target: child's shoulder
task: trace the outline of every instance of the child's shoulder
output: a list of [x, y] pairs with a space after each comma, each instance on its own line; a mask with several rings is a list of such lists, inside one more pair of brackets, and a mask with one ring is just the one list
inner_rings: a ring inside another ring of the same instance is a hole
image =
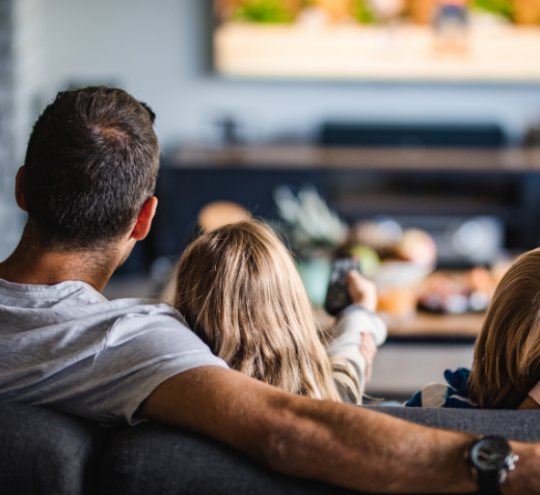
[[478, 407], [469, 397], [467, 387], [468, 378], [470, 374], [470, 370], [464, 368], [460, 368], [456, 371], [446, 370], [444, 375], [448, 385], [436, 383], [431, 383], [427, 385], [420, 391], [415, 394], [412, 399], [405, 403], [405, 407], [447, 408], [465, 408], [469, 409]]

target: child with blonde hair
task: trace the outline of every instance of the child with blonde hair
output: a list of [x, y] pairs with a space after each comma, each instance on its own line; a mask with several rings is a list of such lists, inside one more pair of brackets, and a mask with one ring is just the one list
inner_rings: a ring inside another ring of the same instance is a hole
[[438, 384], [429, 384], [422, 391], [417, 393], [406, 405], [410, 407], [449, 407], [499, 409], [514, 409], [537, 408], [540, 401], [540, 353], [540, 249], [536, 249], [523, 255], [515, 262], [504, 276], [496, 289], [476, 344], [472, 370], [461, 368], [454, 372], [447, 370], [444, 374], [449, 386]]
[[243, 221], [221, 227], [202, 235], [189, 245], [179, 261], [175, 274], [173, 293], [167, 301], [181, 312], [189, 326], [212, 350], [235, 370], [290, 392], [314, 398], [360, 404], [365, 384], [376, 349], [386, 338], [386, 328], [380, 319], [373, 313], [378, 299], [373, 284], [356, 273], [349, 273], [349, 288], [354, 305], [345, 310], [327, 337], [326, 349], [319, 337], [306, 292], [288, 250], [268, 227], [254, 221]]

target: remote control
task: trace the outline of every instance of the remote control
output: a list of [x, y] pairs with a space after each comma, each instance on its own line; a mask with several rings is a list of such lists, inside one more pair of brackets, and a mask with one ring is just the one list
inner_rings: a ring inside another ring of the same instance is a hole
[[336, 316], [348, 306], [352, 304], [352, 300], [348, 291], [346, 280], [347, 273], [352, 270], [356, 270], [360, 273], [360, 264], [358, 258], [353, 257], [349, 258], [340, 258], [335, 260], [332, 265], [332, 269], [326, 298], [325, 309], [331, 316]]

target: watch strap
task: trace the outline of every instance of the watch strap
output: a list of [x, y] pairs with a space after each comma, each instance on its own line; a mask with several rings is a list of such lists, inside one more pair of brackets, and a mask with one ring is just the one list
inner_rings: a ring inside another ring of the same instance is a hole
[[493, 475], [487, 475], [477, 470], [477, 481], [480, 494], [496, 495], [501, 493], [498, 473], [494, 473]]

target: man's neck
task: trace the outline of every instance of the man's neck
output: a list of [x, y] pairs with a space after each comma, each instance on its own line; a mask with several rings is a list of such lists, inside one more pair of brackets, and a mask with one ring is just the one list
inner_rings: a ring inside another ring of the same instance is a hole
[[21, 242], [11, 256], [0, 264], [0, 278], [10, 282], [23, 284], [54, 285], [66, 281], [76, 280], [88, 283], [98, 291], [101, 292], [119, 263], [114, 249], [106, 253], [99, 251], [71, 251], [53, 250], [41, 247], [30, 246]]

